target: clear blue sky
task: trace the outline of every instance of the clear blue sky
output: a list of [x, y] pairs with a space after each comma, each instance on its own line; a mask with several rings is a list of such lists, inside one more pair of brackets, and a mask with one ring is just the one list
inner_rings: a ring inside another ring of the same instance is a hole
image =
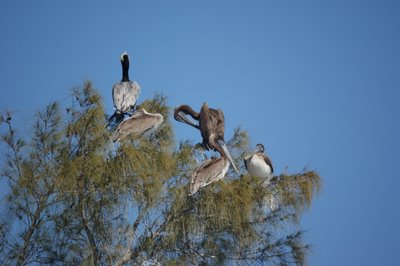
[[[400, 1], [345, 1], [302, 0], [204, 1], [84, 1], [0, 1], [0, 110], [9, 109], [15, 111], [15, 121], [28, 130], [35, 112], [53, 100], [67, 101], [71, 88], [90, 78], [102, 94], [108, 113], [112, 112], [111, 85], [121, 78], [119, 55], [126, 50], [132, 59], [130, 76], [142, 86], [139, 102], [160, 92], [168, 96], [170, 106], [186, 103], [198, 108], [206, 100], [210, 106], [223, 108], [226, 119], [226, 139], [230, 137], [234, 128], [239, 125], [249, 131], [253, 145], [263, 143], [271, 156], [277, 173], [281, 173], [287, 165], [289, 172], [299, 172], [306, 166], [317, 171], [324, 177], [324, 190], [304, 218], [303, 227], [308, 230], [306, 240], [314, 245], [309, 265], [395, 265], [398, 261], [398, 239], [400, 235], [399, 199], [400, 175], [398, 170], [400, 145]], [[193, 130], [179, 124], [174, 124], [179, 138], [200, 139]]]

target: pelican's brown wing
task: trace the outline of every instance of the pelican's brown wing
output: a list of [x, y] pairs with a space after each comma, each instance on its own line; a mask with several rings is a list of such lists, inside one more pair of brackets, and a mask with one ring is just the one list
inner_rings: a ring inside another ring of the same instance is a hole
[[213, 135], [215, 139], [224, 138], [224, 114], [220, 109], [216, 110], [211, 108], [204, 108], [201, 113], [199, 121], [200, 125], [200, 129], [204, 144], [210, 149], [214, 149], [210, 143], [210, 139], [211, 139]]
[[224, 115], [221, 109], [216, 109], [218, 110], [211, 109], [216, 120], [215, 125], [215, 129], [217, 134], [220, 138], [224, 139]]
[[207, 106], [205, 109], [203, 105], [200, 113], [199, 120], [199, 124], [201, 135], [203, 140], [203, 144], [205, 145], [207, 149], [211, 149], [210, 142], [210, 137], [213, 132], [214, 132], [214, 128], [212, 118], [210, 115], [210, 111]]
[[227, 171], [229, 166], [229, 162], [222, 157], [216, 159], [209, 159], [207, 160], [193, 171], [190, 177], [189, 190], [189, 194], [192, 195], [196, 193], [199, 189], [219, 180], [223, 178]]
[[269, 157], [264, 154], [263, 153], [263, 158], [265, 162], [269, 165], [271, 169], [271, 173], [273, 173], [273, 167], [272, 162]]
[[120, 140], [124, 139], [128, 137], [137, 138], [151, 131], [156, 129], [163, 121], [162, 115], [158, 114], [153, 114], [147, 113], [142, 110], [139, 110], [130, 117], [124, 121], [120, 124], [118, 126], [113, 136], [113, 141], [116, 142]]

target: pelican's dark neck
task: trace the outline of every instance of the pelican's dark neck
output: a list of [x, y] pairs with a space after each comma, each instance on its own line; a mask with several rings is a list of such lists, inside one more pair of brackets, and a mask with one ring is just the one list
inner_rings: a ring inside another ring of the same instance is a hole
[[199, 113], [195, 112], [190, 106], [186, 105], [182, 105], [179, 107], [179, 111], [181, 111], [185, 113], [186, 114], [190, 115], [193, 119], [198, 120], [199, 118]]
[[129, 62], [128, 64], [124, 63], [122, 65], [122, 81], [125, 82], [130, 81], [129, 78]]

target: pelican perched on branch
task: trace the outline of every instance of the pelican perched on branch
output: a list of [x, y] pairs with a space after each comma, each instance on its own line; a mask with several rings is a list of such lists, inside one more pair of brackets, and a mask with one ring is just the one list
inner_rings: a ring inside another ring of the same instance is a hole
[[213, 158], [206, 160], [203, 164], [196, 168], [195, 168], [190, 177], [189, 186], [189, 196], [193, 195], [200, 189], [206, 186], [223, 178], [226, 174], [229, 168], [230, 163], [228, 159], [222, 156], [217, 159]]
[[[235, 171], [238, 172], [238, 171], [229, 152], [224, 140], [224, 115], [221, 109], [217, 109], [209, 108], [207, 103], [203, 103], [201, 108], [200, 113], [195, 112], [190, 106], [186, 105], [182, 105], [174, 109], [174, 116], [175, 120], [185, 123], [196, 128], [200, 130], [202, 138], [203, 139], [202, 144], [205, 148], [209, 150], [213, 150], [219, 152], [221, 156], [227, 158], [232, 165]], [[189, 115], [194, 119], [198, 121], [198, 125], [186, 116]]]
[[121, 56], [120, 59], [122, 67], [122, 80], [119, 82], [114, 84], [112, 90], [112, 94], [113, 102], [115, 109], [115, 113], [110, 117], [109, 122], [115, 117], [118, 123], [123, 119], [125, 114], [129, 113], [130, 111], [134, 111], [137, 99], [140, 93], [140, 87], [137, 82], [129, 80], [129, 68], [130, 60], [128, 55], [125, 51]]
[[116, 142], [128, 138], [128, 137], [137, 138], [144, 135], [148, 135], [155, 131], [162, 123], [164, 119], [162, 115], [157, 113], [155, 114], [149, 113], [143, 109], [139, 109], [130, 117], [119, 124], [113, 135], [113, 141]]
[[257, 177], [262, 178], [269, 182], [273, 175], [273, 168], [272, 163], [269, 157], [264, 153], [265, 149], [263, 144], [257, 144], [256, 146], [256, 150], [252, 153], [246, 156], [245, 155], [244, 162], [245, 166], [250, 175]]

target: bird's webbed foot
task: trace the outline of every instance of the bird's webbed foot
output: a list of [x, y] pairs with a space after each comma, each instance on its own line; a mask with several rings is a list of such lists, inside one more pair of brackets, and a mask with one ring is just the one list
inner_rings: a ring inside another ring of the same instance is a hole
[[118, 124], [122, 122], [124, 118], [124, 114], [117, 114], [115, 118], [116, 125], [117, 124]]

